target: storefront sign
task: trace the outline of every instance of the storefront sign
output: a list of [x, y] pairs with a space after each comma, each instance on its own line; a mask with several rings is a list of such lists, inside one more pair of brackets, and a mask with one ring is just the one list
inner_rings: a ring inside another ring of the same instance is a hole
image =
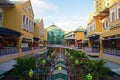
[[21, 43], [21, 47], [28, 47], [28, 43]]

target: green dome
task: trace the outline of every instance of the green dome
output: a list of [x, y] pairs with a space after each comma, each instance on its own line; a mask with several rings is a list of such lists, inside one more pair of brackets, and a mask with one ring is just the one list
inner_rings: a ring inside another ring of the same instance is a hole
[[86, 29], [81, 26], [79, 27], [74, 31], [77, 32], [84, 32], [85, 30]]
[[60, 28], [53, 24], [53, 25], [50, 26], [46, 29], [48, 33], [48, 42], [51, 44], [62, 44], [63, 43], [64, 35], [64, 30], [60, 29]]
[[59, 30], [64, 31], [58, 27], [57, 26], [53, 24], [54, 25], [49, 26], [47, 29], [47, 31]]

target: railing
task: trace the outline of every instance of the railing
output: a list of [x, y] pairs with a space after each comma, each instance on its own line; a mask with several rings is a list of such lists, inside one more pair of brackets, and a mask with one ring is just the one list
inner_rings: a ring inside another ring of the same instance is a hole
[[104, 53], [113, 55], [120, 56], [120, 50], [119, 50], [112, 48], [105, 48], [103, 51]]
[[0, 50], [0, 56], [5, 55], [11, 54], [18, 53], [18, 48], [14, 47], [7, 47], [5, 48]]
[[85, 51], [92, 52], [92, 48], [85, 47]]
[[39, 47], [33, 47], [34, 50], [39, 49]]
[[33, 50], [32, 49], [32, 47], [24, 47], [23, 49], [22, 47], [22, 52], [27, 51]]
[[92, 48], [92, 51], [95, 52], [100, 52], [100, 48]]
[[85, 51], [92, 52], [100, 52], [100, 48], [93, 48], [85, 47]]

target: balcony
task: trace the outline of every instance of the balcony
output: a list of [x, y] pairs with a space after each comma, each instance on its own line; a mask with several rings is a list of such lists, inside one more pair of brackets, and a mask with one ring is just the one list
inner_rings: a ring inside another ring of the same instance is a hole
[[18, 48], [14, 47], [7, 47], [5, 48], [0, 50], [0, 56], [7, 55], [11, 54], [18, 53]]
[[32, 47], [24, 47], [23, 49], [22, 47], [22, 52], [29, 51], [33, 50], [32, 49]]
[[90, 52], [100, 52], [100, 48], [91, 48], [85, 47], [85, 51]]
[[120, 56], [120, 50], [119, 50], [112, 48], [106, 48], [102, 51], [106, 54], [115, 55], [116, 56]]
[[34, 51], [35, 50], [39, 49], [39, 47], [33, 47]]

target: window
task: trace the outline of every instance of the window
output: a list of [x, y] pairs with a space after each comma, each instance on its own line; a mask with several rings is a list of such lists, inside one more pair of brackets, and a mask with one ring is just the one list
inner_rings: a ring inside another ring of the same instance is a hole
[[30, 27], [30, 32], [32, 32], [32, 22], [31, 20]]
[[108, 21], [106, 21], [106, 28], [108, 28]]
[[112, 12], [112, 22], [115, 21], [115, 12]]
[[117, 18], [120, 19], [120, 6], [118, 7]]
[[30, 32], [31, 20], [29, 20], [28, 31]]
[[26, 18], [24, 14], [23, 16], [23, 24], [25, 24], [25, 18]]
[[3, 14], [4, 13], [0, 12], [0, 21], [4, 20], [3, 19]]
[[110, 15], [111, 19], [111, 22], [115, 21], [115, 9], [114, 9], [112, 10], [111, 11]]
[[28, 25], [28, 18], [26, 16], [26, 25]]
[[34, 30], [34, 23], [32, 21], [31, 30], [32, 34]]
[[104, 24], [106, 23], [104, 21], [102, 25], [104, 30], [105, 29], [106, 29]]

